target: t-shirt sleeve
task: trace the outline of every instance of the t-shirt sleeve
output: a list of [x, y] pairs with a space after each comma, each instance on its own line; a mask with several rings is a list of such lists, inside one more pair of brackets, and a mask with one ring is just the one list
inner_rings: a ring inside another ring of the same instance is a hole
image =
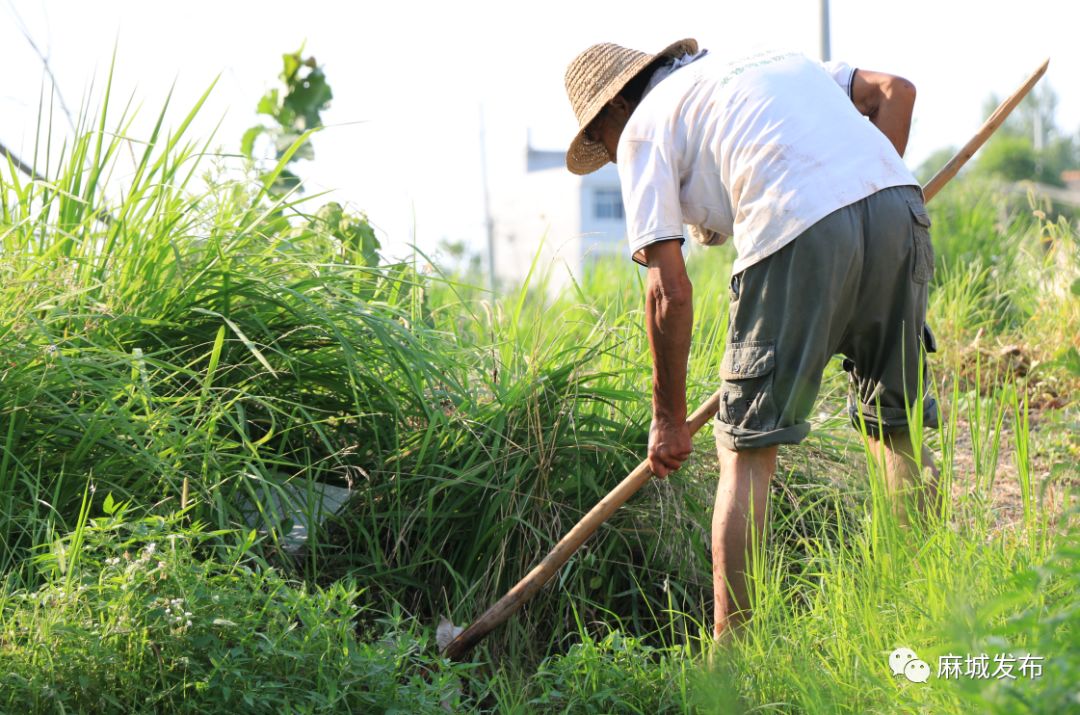
[[821, 64], [824, 68], [850, 99], [853, 97], [852, 92], [852, 85], [855, 68], [844, 62], [840, 61], [829, 61]]
[[620, 141], [618, 169], [626, 214], [627, 236], [631, 255], [634, 261], [644, 265], [643, 249], [652, 243], [672, 239], [683, 239], [683, 221], [679, 195], [679, 182], [677, 170], [672, 161], [670, 148], [662, 142], [635, 139]]

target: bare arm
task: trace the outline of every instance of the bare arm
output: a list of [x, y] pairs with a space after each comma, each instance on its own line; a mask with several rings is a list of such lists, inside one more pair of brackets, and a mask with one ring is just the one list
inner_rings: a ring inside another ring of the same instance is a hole
[[852, 99], [857, 109], [871, 121], [891, 142], [899, 154], [903, 156], [910, 132], [912, 112], [916, 94], [915, 86], [904, 78], [884, 73], [857, 69], [852, 80]]
[[650, 432], [648, 457], [652, 471], [661, 478], [678, 469], [691, 452], [691, 439], [686, 423], [686, 377], [692, 327], [692, 285], [687, 275], [679, 241], [669, 240], [647, 246], [644, 250], [648, 269], [646, 296], [646, 325], [653, 361], [653, 420]]

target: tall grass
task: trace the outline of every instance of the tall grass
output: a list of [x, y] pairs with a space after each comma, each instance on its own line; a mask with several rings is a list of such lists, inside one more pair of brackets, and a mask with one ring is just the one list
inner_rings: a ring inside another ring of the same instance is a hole
[[[9, 504], [0, 521], [6, 568], [70, 518], [87, 481], [158, 507], [175, 508], [190, 482], [191, 497], [219, 527], [235, 523], [243, 496], [257, 502], [288, 479], [343, 480], [355, 466], [342, 456], [360, 444], [365, 456], [397, 447], [396, 430], [408, 415], [426, 410], [422, 396], [410, 388], [435, 373], [436, 366], [409, 361], [400, 351], [444, 340], [435, 331], [410, 331], [412, 281], [404, 266], [371, 271], [313, 219], [293, 225], [288, 216], [303, 218], [301, 201], [269, 200], [263, 186], [225, 181], [195, 189], [189, 184], [205, 148], [181, 141], [197, 105], [172, 135], [162, 137], [160, 117], [131, 179], [108, 192], [123, 198], [110, 202], [96, 178], [111, 176], [119, 148], [126, 143], [124, 116], [114, 131], [105, 131], [108, 92], [97, 128], [79, 135], [54, 178], [24, 184], [13, 170], [2, 181], [3, 319], [5, 451], [0, 468], [0, 499]], [[272, 514], [261, 515], [270, 534], [281, 531]], [[439, 372], [440, 381], [454, 380], [454, 373]]]
[[[0, 567], [32, 586], [44, 578], [28, 555], [76, 526], [88, 486], [161, 514], [187, 506], [191, 516], [227, 534], [255, 519], [265, 557], [323, 584], [347, 574], [378, 601], [398, 604], [427, 623], [441, 612], [465, 621], [518, 580], [549, 545], [638, 461], [648, 433], [648, 359], [634, 274], [621, 270], [617, 298], [602, 306], [604, 286], [585, 282], [575, 296], [549, 302], [535, 284], [495, 301], [405, 264], [370, 267], [358, 248], [338, 240], [310, 197], [269, 195], [273, 173], [256, 181], [199, 174], [211, 143], [189, 141], [184, 134], [202, 99], [172, 132], [165, 131], [166, 105], [148, 138], [128, 137], [129, 113], [114, 119], [108, 89], [97, 115], [85, 118], [71, 149], [45, 163], [58, 168], [43, 181], [23, 181], [11, 166], [0, 180], [0, 236], [3, 242], [0, 332], [4, 388], [0, 397]], [[564, 632], [574, 604], [589, 620], [611, 608], [648, 631], [672, 603], [687, 610], [701, 607], [707, 553], [703, 543], [659, 538], [654, 514], [672, 499], [665, 485], [613, 520], [523, 617], [491, 641], [497, 649], [542, 656]], [[353, 498], [327, 529], [314, 531], [298, 563], [286, 554], [283, 537], [296, 517], [279, 508], [298, 489], [316, 513], [319, 483], [349, 487]], [[698, 317], [699, 352], [713, 365], [725, 324], [722, 307]], [[703, 520], [704, 506], [680, 503], [664, 530], [696, 529]], [[122, 174], [116, 162], [128, 145], [140, 148], [134, 172]]]

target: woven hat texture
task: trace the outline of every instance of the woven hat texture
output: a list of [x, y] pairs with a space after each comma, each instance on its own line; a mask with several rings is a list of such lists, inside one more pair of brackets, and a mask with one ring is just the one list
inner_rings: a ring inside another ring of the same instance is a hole
[[658, 57], [677, 57], [698, 52], [698, 45], [695, 39], [684, 39], [672, 44], [654, 55], [609, 43], [595, 44], [581, 53], [570, 63], [564, 78], [567, 94], [580, 127], [566, 154], [566, 165], [571, 172], [579, 175], [593, 172], [611, 160], [603, 144], [586, 139], [584, 129], [599, 113], [607, 102], [614, 98], [633, 77]]

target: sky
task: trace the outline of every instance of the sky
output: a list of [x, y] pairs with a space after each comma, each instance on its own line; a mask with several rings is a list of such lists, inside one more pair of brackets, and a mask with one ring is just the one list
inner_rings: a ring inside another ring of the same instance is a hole
[[[713, 52], [732, 56], [769, 47], [819, 55], [820, 0], [691, 1], [585, 0], [532, 2], [372, 2], [189, 0], [183, 3], [115, 0], [0, 0], [0, 59], [8, 70], [0, 87], [0, 142], [25, 156], [32, 156], [39, 95], [50, 84], [24, 30], [48, 57], [60, 93], [75, 112], [93, 82], [98, 99], [115, 46], [114, 98], [133, 96], [142, 109], [132, 134], [145, 137], [173, 82], [174, 126], [217, 76], [217, 84], [193, 129], [204, 137], [221, 121], [215, 141], [224, 152], [236, 152], [243, 131], [258, 121], [254, 107], [281, 70], [281, 55], [302, 46], [323, 65], [335, 99], [323, 118], [328, 128], [314, 138], [315, 160], [298, 168], [309, 191], [331, 191], [332, 198], [368, 215], [390, 253], [402, 255], [412, 241], [430, 251], [442, 240], [463, 241], [479, 250], [484, 236], [483, 180], [493, 185], [523, 167], [527, 136], [537, 148], [565, 150], [577, 127], [563, 88], [563, 71], [574, 56], [593, 43], [608, 41], [652, 53], [686, 36]], [[859, 67], [902, 75], [916, 84], [918, 96], [906, 161], [914, 169], [936, 149], [964, 144], [982, 124], [987, 97], [1010, 94], [1047, 56], [1052, 59], [1045, 79], [1059, 95], [1057, 124], [1068, 132], [1080, 131], [1080, 40], [1080, 4], [1072, 0], [910, 0], [888, 3], [875, 0], [830, 0], [831, 56]], [[58, 121], [57, 135], [69, 131]]]

